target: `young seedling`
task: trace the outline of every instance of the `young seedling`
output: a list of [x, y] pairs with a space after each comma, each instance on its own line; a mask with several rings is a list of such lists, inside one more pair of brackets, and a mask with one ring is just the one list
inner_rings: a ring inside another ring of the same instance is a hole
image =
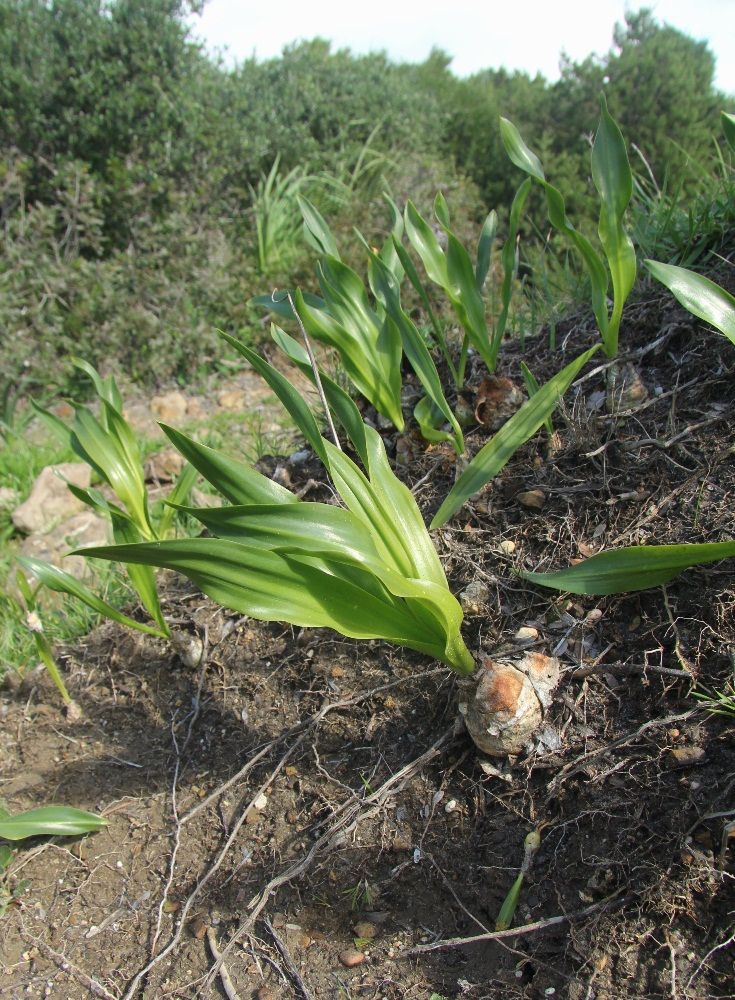
[[[620, 325], [624, 305], [636, 279], [636, 259], [633, 244], [624, 227], [623, 221], [633, 191], [632, 176], [622, 133], [608, 111], [605, 96], [600, 95], [601, 113], [591, 155], [592, 177], [600, 197], [600, 211], [598, 233], [603, 252], [599, 253], [588, 239], [574, 227], [567, 215], [564, 199], [560, 191], [547, 180], [540, 160], [524, 141], [515, 125], [507, 119], [500, 118], [501, 136], [507, 153], [512, 162], [543, 188], [546, 198], [548, 217], [552, 226], [568, 237], [581, 256], [590, 279], [592, 307], [607, 356], [613, 358], [617, 356]], [[611, 280], [613, 295], [612, 310], [608, 311], [607, 292]]]
[[[103, 379], [90, 364], [75, 358], [74, 365], [88, 375], [94, 385], [100, 408], [98, 418], [88, 407], [76, 405], [73, 420], [69, 426], [49, 411], [34, 403], [34, 408], [43, 421], [111, 488], [118, 503], [109, 502], [96, 488], [83, 489], [68, 483], [70, 490], [76, 497], [109, 520], [113, 537], [119, 543], [161, 540], [170, 534], [176, 505], [186, 499], [196, 478], [196, 471], [191, 465], [184, 468], [169, 498], [171, 503], [157, 520], [152, 516], [138, 442], [123, 413], [122, 398], [113, 376]], [[152, 620], [152, 624], [142, 623], [118, 611], [69, 573], [41, 560], [21, 557], [17, 561], [26, 572], [48, 588], [79, 600], [100, 615], [136, 630], [172, 641], [185, 660], [198, 661], [201, 643], [182, 633], [174, 634], [164, 619], [153, 570], [147, 566], [132, 565], [127, 567], [128, 576], [136, 594]], [[29, 621], [39, 655], [55, 682], [66, 704], [70, 701], [36, 611], [36, 592], [19, 583], [29, 614]]]

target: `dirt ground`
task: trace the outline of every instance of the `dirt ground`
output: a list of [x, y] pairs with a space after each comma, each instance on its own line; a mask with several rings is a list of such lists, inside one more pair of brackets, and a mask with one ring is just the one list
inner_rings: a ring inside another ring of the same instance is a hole
[[[724, 338], [701, 327], [663, 295], [629, 307], [620, 343], [640, 372], [649, 398], [619, 415], [604, 412], [605, 359], [593, 361], [555, 419], [558, 439], [551, 448], [543, 433], [518, 452], [496, 481], [435, 536], [455, 594], [474, 582], [487, 584], [486, 603], [466, 616], [465, 639], [477, 656], [535, 650], [560, 657], [564, 674], [544, 728], [527, 752], [510, 760], [483, 758], [457, 723], [458, 683], [449, 670], [381, 642], [358, 643], [327, 633], [256, 622], [218, 609], [179, 578], [167, 581], [167, 614], [205, 641], [202, 665], [188, 670], [163, 644], [106, 623], [61, 657], [82, 719], [66, 718], [46, 677], [33, 675], [0, 691], [2, 796], [12, 810], [57, 801], [104, 813], [109, 827], [88, 839], [27, 843], [17, 850], [6, 884], [28, 884], [0, 922], [0, 997], [82, 997], [407, 998], [622, 1000], [629, 998], [708, 1000], [734, 996], [735, 830], [735, 718], [710, 714], [691, 694], [693, 688], [722, 689], [732, 680], [735, 657], [733, 561], [691, 570], [664, 588], [604, 599], [571, 598], [524, 583], [513, 570], [559, 568], [604, 546], [731, 539], [735, 498], [735, 352]], [[428, 518], [449, 490], [454, 472], [449, 454], [408, 439], [398, 446], [415, 457], [402, 471]], [[531, 344], [524, 356], [541, 382], [595, 340], [582, 317], [558, 329], [559, 352]], [[513, 929], [496, 938], [495, 920], [523, 859], [524, 837], [538, 828], [542, 844], [523, 887]], [[517, 377], [518, 352], [506, 350], [500, 371]], [[531, 490], [543, 493], [542, 509], [526, 508], [518, 498]], [[320, 472], [301, 466], [290, 471], [295, 481]], [[475, 450], [488, 433], [479, 427], [467, 440]], [[478, 943], [446, 943], [482, 935]]]

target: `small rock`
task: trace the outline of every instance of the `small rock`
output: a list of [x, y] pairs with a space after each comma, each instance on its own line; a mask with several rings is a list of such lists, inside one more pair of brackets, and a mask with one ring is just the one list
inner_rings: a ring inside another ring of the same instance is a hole
[[464, 613], [470, 615], [480, 615], [486, 607], [489, 599], [489, 587], [484, 581], [477, 580], [472, 582], [460, 593], [459, 598], [460, 604]]
[[174, 423], [182, 420], [186, 417], [188, 404], [185, 396], [180, 391], [173, 391], [154, 397], [151, 401], [150, 406], [151, 412], [156, 419], [165, 423]]
[[361, 965], [365, 960], [365, 954], [353, 948], [349, 948], [340, 953], [339, 958], [340, 963], [347, 968], [352, 968]]
[[537, 490], [526, 491], [518, 494], [516, 498], [520, 505], [528, 509], [538, 510], [542, 509], [546, 501], [546, 496], [541, 490]]
[[260, 793], [255, 799], [252, 804], [254, 809], [261, 811], [267, 807], [268, 803], [268, 798], [264, 793]]
[[184, 465], [184, 458], [179, 452], [172, 448], [166, 448], [149, 456], [145, 463], [145, 477], [146, 481], [173, 482], [181, 472]]
[[673, 763], [680, 766], [691, 765], [698, 763], [703, 760], [706, 755], [705, 750], [699, 747], [683, 747], [673, 749], [669, 751]]
[[77, 579], [82, 580], [94, 574], [93, 570], [88, 560], [80, 556], [66, 556], [70, 549], [106, 544], [108, 540], [108, 522], [86, 508], [58, 524], [46, 533], [32, 533], [23, 542], [20, 549], [21, 555], [42, 560], [60, 567]]
[[523, 626], [518, 629], [514, 636], [514, 639], [520, 642], [532, 642], [539, 638], [539, 631], [535, 627], [527, 626]]
[[17, 530], [27, 534], [34, 532], [47, 533], [57, 523], [84, 509], [85, 505], [70, 492], [65, 481], [82, 488], [89, 488], [91, 481], [91, 468], [85, 463], [62, 463], [45, 467], [35, 481], [28, 499], [12, 513], [12, 522]]
[[513, 554], [516, 550], [516, 544], [510, 540], [504, 539], [499, 542], [498, 547], [501, 552], [507, 555]]
[[353, 931], [356, 937], [365, 940], [369, 940], [375, 938], [377, 933], [377, 929], [374, 923], [364, 920], [365, 921], [360, 921], [353, 925]]
[[447, 801], [444, 807], [444, 811], [446, 814], [450, 814], [456, 811], [458, 807], [457, 800], [451, 799]]
[[391, 846], [393, 851], [399, 852], [411, 850], [413, 847], [413, 843], [410, 835], [402, 831], [397, 831], [395, 835]]
[[196, 915], [189, 923], [189, 928], [193, 936], [198, 940], [203, 940], [207, 931], [208, 925], [201, 915]]
[[224, 410], [231, 412], [241, 412], [245, 407], [246, 399], [245, 392], [241, 389], [222, 390], [218, 395], [217, 399], [219, 407]]

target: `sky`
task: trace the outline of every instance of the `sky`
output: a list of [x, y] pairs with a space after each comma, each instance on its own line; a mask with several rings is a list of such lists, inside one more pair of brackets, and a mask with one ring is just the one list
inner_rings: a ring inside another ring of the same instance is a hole
[[194, 32], [211, 51], [226, 51], [230, 61], [255, 56], [260, 59], [279, 55], [285, 44], [318, 36], [332, 40], [334, 48], [349, 48], [354, 52], [384, 51], [395, 61], [421, 62], [435, 46], [453, 55], [452, 69], [459, 77], [484, 68], [503, 68], [543, 74], [550, 81], [558, 78], [559, 57], [563, 51], [576, 62], [593, 53], [604, 54], [611, 48], [614, 24], [623, 22], [626, 9], [650, 6], [658, 22], [665, 22], [708, 45], [717, 58], [716, 87], [735, 95], [735, 0], [652, 0], [632, 4], [623, 0], [449, 0], [362, 0], [283, 0], [251, 2], [244, 0], [208, 0], [203, 15], [192, 19]]

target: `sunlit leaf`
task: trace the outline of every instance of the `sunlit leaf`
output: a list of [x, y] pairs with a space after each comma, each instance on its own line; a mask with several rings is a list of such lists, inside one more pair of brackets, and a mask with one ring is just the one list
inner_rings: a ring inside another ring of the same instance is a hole
[[612, 594], [640, 591], [666, 583], [688, 568], [735, 556], [735, 542], [699, 543], [670, 545], [636, 546], [602, 552], [578, 564], [559, 571], [546, 573], [522, 572], [521, 576], [534, 583], [557, 590], [586, 595], [602, 596]]
[[645, 265], [653, 276], [667, 287], [684, 307], [695, 316], [709, 323], [726, 336], [731, 342], [735, 343], [735, 297], [710, 279], [685, 268], [647, 259]]
[[59, 806], [46, 806], [11, 815], [0, 816], [0, 838], [16, 841], [35, 836], [75, 836], [100, 830], [108, 824], [103, 817], [71, 807]]
[[581, 355], [541, 387], [500, 429], [480, 450], [457, 481], [432, 520], [431, 529], [439, 527], [448, 521], [464, 503], [497, 475], [507, 463], [518, 448], [533, 436], [550, 416], [558, 402], [589, 358], [598, 350], [597, 345]]

